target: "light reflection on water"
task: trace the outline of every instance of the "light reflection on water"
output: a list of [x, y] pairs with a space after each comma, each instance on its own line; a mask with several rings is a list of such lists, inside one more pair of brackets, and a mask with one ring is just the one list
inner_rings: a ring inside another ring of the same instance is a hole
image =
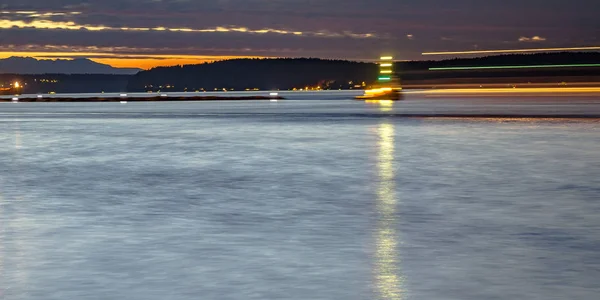
[[376, 286], [381, 299], [385, 299], [396, 300], [403, 299], [403, 295], [401, 285], [403, 280], [399, 274], [400, 263], [399, 259], [397, 234], [396, 229], [396, 210], [397, 204], [394, 168], [394, 148], [395, 136], [394, 125], [390, 123], [382, 123], [377, 130], [378, 136], [378, 149], [377, 164], [379, 184], [377, 192], [377, 203], [378, 221], [376, 234], [375, 269]]

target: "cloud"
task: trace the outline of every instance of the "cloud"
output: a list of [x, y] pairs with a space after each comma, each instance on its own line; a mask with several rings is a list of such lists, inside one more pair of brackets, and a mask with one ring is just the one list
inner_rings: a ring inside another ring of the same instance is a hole
[[177, 27], [157, 26], [147, 27], [111, 26], [99, 24], [80, 24], [73, 21], [54, 21], [45, 18], [57, 16], [79, 15], [81, 12], [52, 12], [40, 13], [36, 11], [16, 11], [14, 12], [2, 11], [1, 14], [23, 15], [34, 20], [20, 20], [0, 19], [0, 29], [21, 28], [31, 28], [43, 30], [50, 30], [54, 29], [69, 30], [106, 31], [136, 31], [163, 32], [204, 33], [221, 33], [234, 32], [250, 34], [272, 34], [334, 38], [345, 37], [361, 39], [370, 38], [377, 38], [377, 35], [373, 33], [357, 33], [347, 30], [339, 32], [333, 32], [328, 30], [308, 31], [289, 30], [276, 28], [268, 28], [252, 29], [247, 27], [239, 26], [226, 25], [203, 28]]
[[168, 47], [146, 47], [106, 46], [102, 47], [96, 46], [49, 45], [40, 45], [36, 44], [18, 45], [8, 44], [10, 45], [0, 45], [0, 52], [18, 52], [35, 53], [36, 56], [50, 58], [54, 57], [69, 58], [85, 56], [89, 58], [93, 57], [130, 58], [136, 58], [140, 57], [149, 58], [172, 58], [181, 57], [185, 58], [194, 57], [205, 57], [201, 55], [191, 55], [195, 53], [211, 53], [210, 57], [220, 53], [238, 56], [253, 52], [253, 56], [260, 56], [271, 55], [275, 53], [302, 54], [300, 49], [278, 48], [227, 48], [193, 47], [178, 48]]
[[[368, 58], [378, 56], [382, 43], [397, 43], [393, 40], [370, 39], [368, 43], [365, 39], [342, 36], [334, 38], [325, 38], [321, 36], [274, 34], [250, 34], [246, 32], [202, 32], [196, 33], [161, 31], [109, 31], [105, 30], [95, 31], [58, 29], [52, 30], [52, 34], [48, 34], [49, 30], [41, 30], [34, 28], [10, 28], [1, 31], [3, 40], [8, 42], [1, 44], [5, 52], [30, 52], [34, 51], [47, 52], [59, 51], [64, 52], [94, 52], [128, 54], [147, 54], [145, 53], [172, 55], [181, 54], [208, 55], [235, 55], [303, 57], [344, 58], [352, 59], [363, 57]], [[331, 32], [322, 32], [323, 35], [331, 35]]]
[[528, 37], [521, 36], [518, 40], [520, 42], [537, 42], [546, 41], [546, 38], [538, 36], [534, 36], [530, 38]]

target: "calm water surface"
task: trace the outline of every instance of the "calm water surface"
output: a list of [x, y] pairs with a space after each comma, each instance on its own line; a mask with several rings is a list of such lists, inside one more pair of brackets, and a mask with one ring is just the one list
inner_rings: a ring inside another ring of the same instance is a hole
[[372, 106], [350, 101], [298, 101], [294, 102], [158, 103], [71, 103], [3, 104], [0, 110], [0, 300], [61, 299], [562, 299], [600, 299], [600, 158], [597, 120], [476, 118], [406, 118], [395, 115], [398, 107]]

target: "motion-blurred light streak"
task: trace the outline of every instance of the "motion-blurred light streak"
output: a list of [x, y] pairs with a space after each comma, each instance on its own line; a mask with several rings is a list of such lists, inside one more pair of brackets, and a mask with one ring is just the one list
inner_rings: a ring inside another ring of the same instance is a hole
[[542, 48], [520, 49], [514, 49], [492, 50], [484, 50], [462, 51], [457, 51], [435, 52], [425, 52], [421, 55], [448, 55], [471, 54], [479, 54], [502, 53], [511, 53], [534, 52], [540, 52], [563, 51], [570, 51], [593, 50], [600, 50], [600, 46], [590, 46], [586, 47], [575, 47], [553, 48]]
[[600, 67], [600, 64], [558, 64], [556, 65], [532, 65], [510, 66], [477, 66], [455, 67], [435, 67], [429, 68], [430, 71], [443, 70], [467, 70], [490, 69], [515, 69], [538, 68], [562, 68], [585, 67]]
[[546, 93], [600, 93], [600, 87], [578, 87], [574, 88], [564, 87], [558, 87], [556, 88], [466, 88], [444, 89], [438, 89], [415, 91], [404, 91], [405, 94], [480, 94], [523, 94]]

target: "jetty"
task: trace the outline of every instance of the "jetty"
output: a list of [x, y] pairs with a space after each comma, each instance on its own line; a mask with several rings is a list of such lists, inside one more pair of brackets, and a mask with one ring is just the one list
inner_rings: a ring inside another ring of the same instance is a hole
[[28, 95], [22, 97], [18, 96], [14, 96], [11, 98], [0, 98], [0, 102], [116, 102], [123, 103], [124, 101], [129, 102], [154, 102], [177, 101], [220, 101], [243, 100], [264, 100], [268, 101], [273, 100], [283, 100], [286, 98], [276, 95], [262, 96], [258, 95], [228, 96], [215, 95], [199, 96], [181, 96], [159, 95], [130, 97], [124, 96], [110, 96], [104, 97], [100, 96], [84, 97], [51, 96], [53, 97], [33, 96]]

